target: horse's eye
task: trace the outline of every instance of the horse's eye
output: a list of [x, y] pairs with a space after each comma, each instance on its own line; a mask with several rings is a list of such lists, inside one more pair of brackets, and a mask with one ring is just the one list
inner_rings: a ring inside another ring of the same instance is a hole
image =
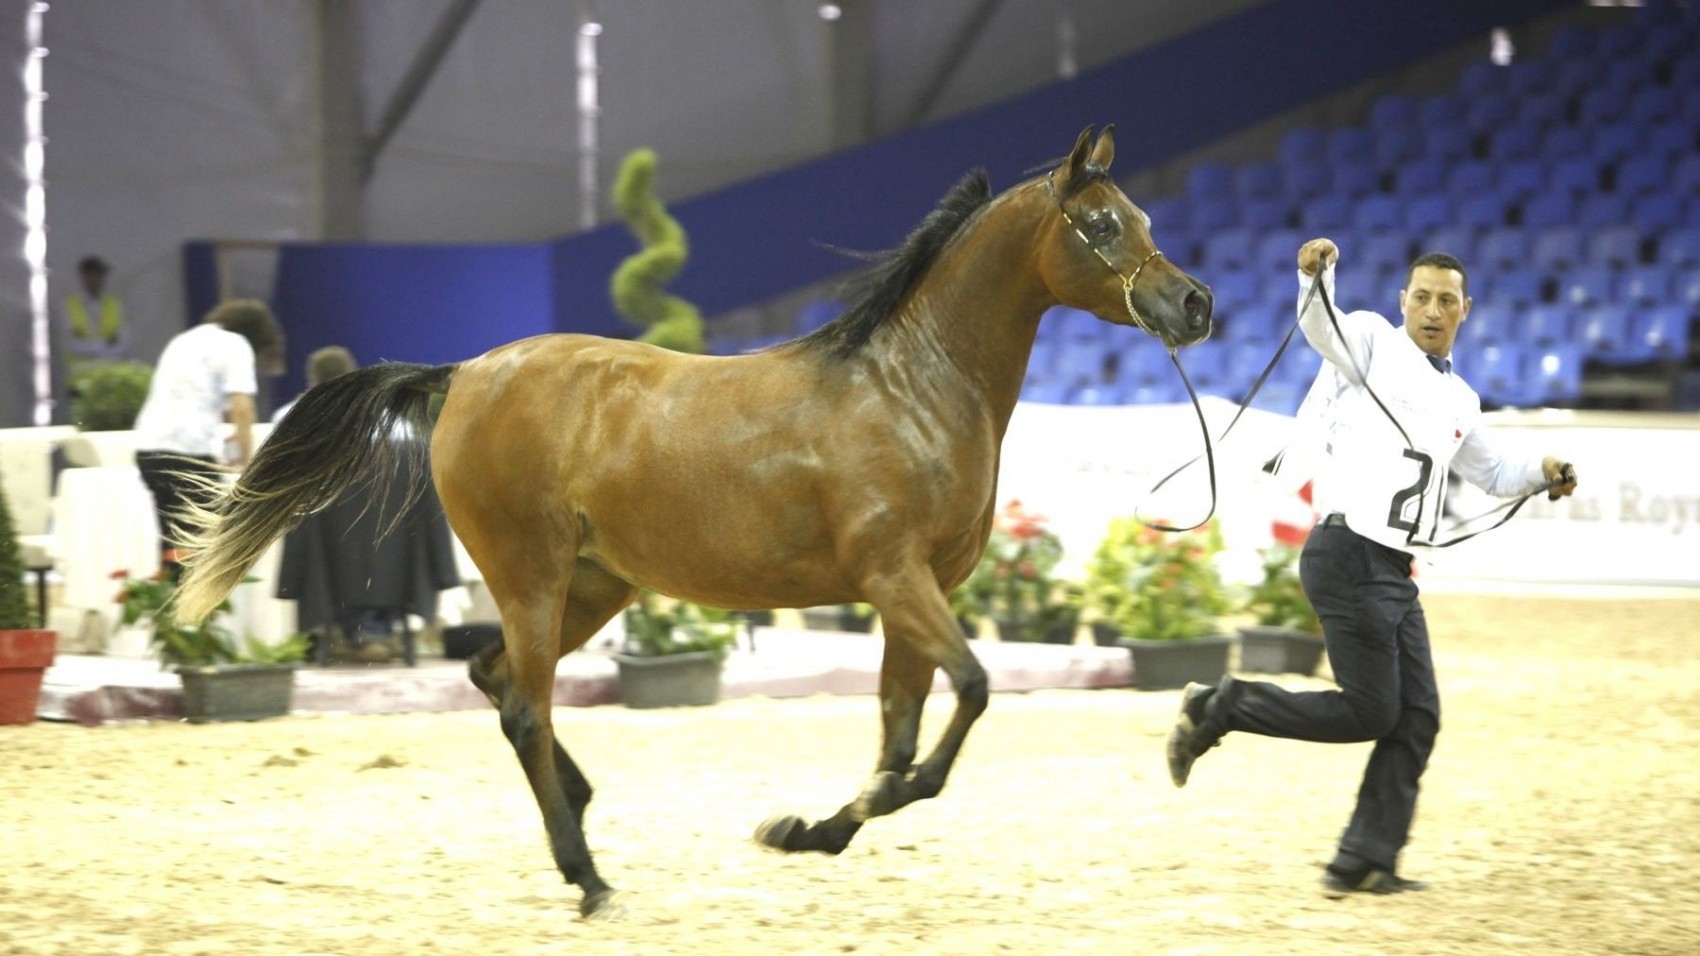
[[1113, 214], [1104, 211], [1089, 218], [1085, 230], [1088, 237], [1095, 242], [1103, 242], [1115, 238], [1120, 232], [1120, 224]]

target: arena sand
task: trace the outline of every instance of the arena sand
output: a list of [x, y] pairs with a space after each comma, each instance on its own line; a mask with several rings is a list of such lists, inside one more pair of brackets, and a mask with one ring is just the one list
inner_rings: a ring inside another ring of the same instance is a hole
[[[995, 954], [1000, 953], [1695, 954], [1700, 941], [1700, 600], [1612, 601], [1432, 595], [1428, 601], [1444, 698], [1443, 728], [1402, 870], [1434, 884], [1429, 893], [1328, 901], [1317, 892], [1320, 868], [1345, 820], [1368, 745], [1320, 746], [1234, 735], [1200, 762], [1186, 791], [1169, 786], [1161, 753], [1178, 694], [1121, 690], [995, 695], [942, 797], [871, 823], [842, 857], [786, 856], [759, 849], [748, 836], [772, 812], [828, 813], [857, 792], [874, 758], [878, 725], [874, 698], [747, 699], [689, 711], [635, 712], [616, 707], [557, 710], [557, 727], [598, 788], [588, 827], [603, 874], [626, 893], [623, 921], [583, 921], [546, 855], [538, 815], [492, 712], [282, 719], [257, 724], [0, 727], [0, 954], [616, 954]], [[948, 699], [934, 696], [928, 728], [939, 727]], [[1324, 679], [1281, 678], [1294, 686], [1327, 686]]]

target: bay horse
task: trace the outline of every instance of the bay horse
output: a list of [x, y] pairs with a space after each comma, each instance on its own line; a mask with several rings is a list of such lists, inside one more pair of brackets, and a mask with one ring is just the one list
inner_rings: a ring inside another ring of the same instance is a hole
[[[274, 539], [360, 481], [391, 477], [407, 465], [384, 437], [399, 423], [432, 433], [428, 463], [442, 506], [499, 608], [503, 639], [469, 661], [470, 680], [491, 700], [538, 803], [557, 867], [582, 892], [581, 915], [618, 912], [613, 891], [595, 869], [582, 824], [593, 789], [552, 731], [551, 696], [558, 658], [582, 646], [644, 588], [709, 606], [748, 610], [868, 601], [883, 619], [885, 641], [879, 684], [882, 742], [874, 775], [858, 796], [825, 820], [780, 816], [760, 825], [756, 840], [777, 850], [840, 853], [866, 821], [939, 793], [971, 727], [988, 703], [988, 680], [947, 604], [947, 595], [976, 567], [992, 527], [1000, 451], [1043, 311], [1060, 302], [1144, 330], [1173, 350], [1210, 334], [1212, 294], [1156, 251], [1147, 218], [1110, 179], [1114, 128], [1085, 129], [1062, 164], [993, 198], [983, 170], [964, 177], [901, 246], [878, 257], [840, 318], [797, 340], [738, 356], [699, 356], [581, 334], [537, 335], [448, 366], [380, 363], [309, 389], [243, 473], [201, 512], [174, 612], [182, 620], [204, 619]], [[922, 707], [939, 667], [956, 694], [954, 712], [930, 754], [915, 764]], [[434, 392], [445, 396], [433, 427], [428, 406]], [[417, 494], [424, 476], [416, 470], [405, 484]]]

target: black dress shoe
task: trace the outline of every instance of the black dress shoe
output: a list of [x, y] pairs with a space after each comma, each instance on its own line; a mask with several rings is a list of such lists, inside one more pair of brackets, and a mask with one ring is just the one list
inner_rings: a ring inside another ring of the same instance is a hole
[[1331, 868], [1325, 869], [1322, 884], [1324, 896], [1337, 899], [1356, 893], [1386, 895], [1407, 892], [1420, 892], [1428, 889], [1428, 883], [1403, 878], [1392, 872], [1374, 867], [1352, 873], [1343, 873]]

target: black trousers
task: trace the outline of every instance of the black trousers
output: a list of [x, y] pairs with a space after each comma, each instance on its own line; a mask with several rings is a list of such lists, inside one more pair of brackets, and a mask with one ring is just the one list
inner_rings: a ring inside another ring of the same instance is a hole
[[1308, 539], [1300, 560], [1301, 584], [1322, 622], [1326, 647], [1339, 690], [1295, 692], [1264, 682], [1243, 682], [1227, 722], [1228, 728], [1271, 736], [1321, 742], [1376, 742], [1361, 782], [1355, 811], [1339, 843], [1340, 851], [1391, 872], [1410, 832], [1420, 784], [1439, 729], [1439, 699], [1425, 617], [1410, 572], [1411, 556], [1357, 535], [1343, 524], [1317, 525]]
[[181, 573], [181, 566], [172, 557], [184, 535], [190, 530], [182, 515], [185, 506], [192, 501], [205, 504], [207, 498], [186, 475], [195, 475], [213, 480], [220, 474], [211, 456], [188, 456], [172, 452], [138, 451], [136, 455], [137, 466], [143, 480], [153, 497], [161, 536], [160, 544], [162, 564], [173, 580]]

